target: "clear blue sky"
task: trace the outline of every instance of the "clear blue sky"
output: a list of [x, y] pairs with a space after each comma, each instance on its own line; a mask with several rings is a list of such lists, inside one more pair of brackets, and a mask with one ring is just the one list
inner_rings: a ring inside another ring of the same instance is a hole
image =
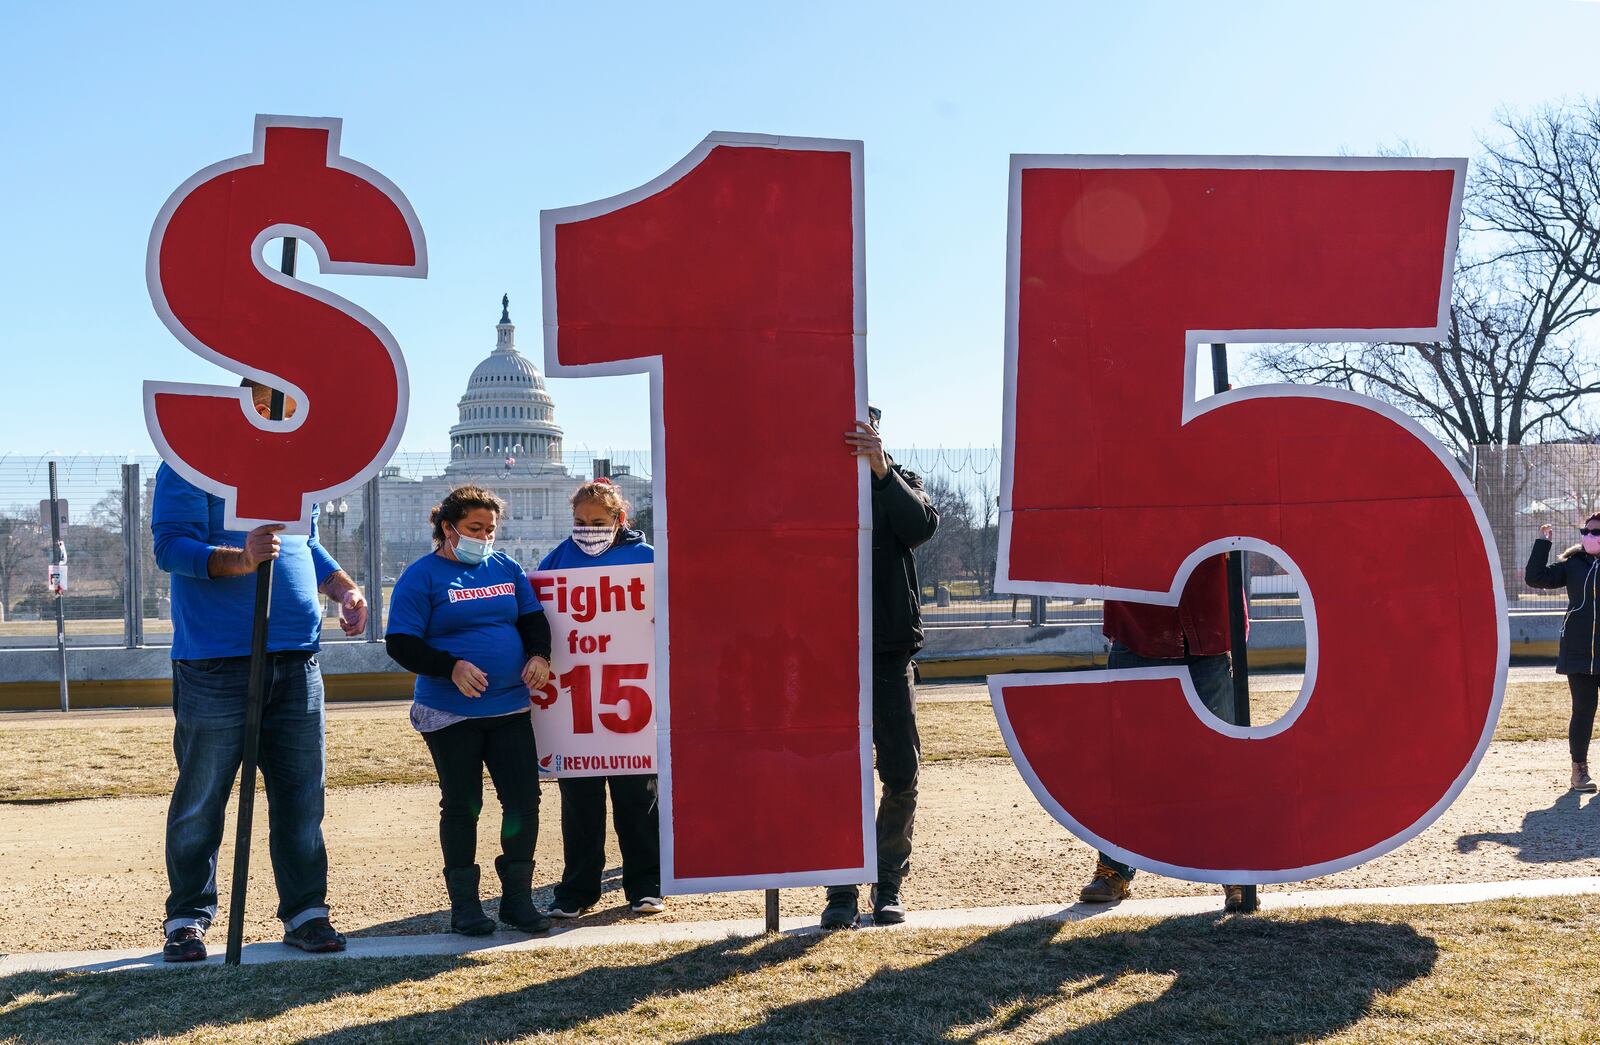
[[[143, 282], [144, 249], [154, 215], [171, 190], [201, 166], [247, 151], [255, 112], [343, 116], [345, 153], [388, 174], [414, 202], [429, 239], [431, 275], [424, 281], [330, 276], [328, 283], [384, 320], [407, 352], [413, 396], [403, 450], [442, 449], [467, 372], [492, 346], [500, 293], [509, 291], [521, 347], [543, 365], [538, 308], [538, 210], [601, 198], [651, 179], [713, 129], [865, 139], [870, 382], [895, 445], [995, 446], [999, 437], [1006, 171], [1010, 152], [1337, 153], [1407, 141], [1427, 155], [1469, 155], [1497, 109], [1599, 92], [1600, 4], [1583, 0], [1408, 3], [852, 3], [364, 4], [284, 2], [260, 4], [3, 4], [0, 192], [7, 242], [0, 256], [0, 341], [8, 369], [0, 396], [0, 452], [146, 450], [140, 380], [216, 380], [217, 372], [178, 346], [153, 314]], [[551, 382], [571, 448], [643, 448], [649, 435], [643, 378]]]

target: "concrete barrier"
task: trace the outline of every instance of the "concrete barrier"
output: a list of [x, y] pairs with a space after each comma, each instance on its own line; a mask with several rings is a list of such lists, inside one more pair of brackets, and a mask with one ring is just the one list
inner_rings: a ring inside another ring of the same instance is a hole
[[[1097, 623], [1029, 627], [1022, 625], [935, 628], [928, 631], [926, 646], [917, 659], [921, 676], [926, 679], [970, 678], [1015, 671], [1074, 670], [1104, 665], [1108, 645]], [[67, 659], [73, 708], [171, 705], [169, 647], [71, 647]], [[362, 700], [409, 697], [414, 678], [389, 659], [382, 643], [354, 641], [326, 643], [319, 654], [329, 700]], [[54, 709], [58, 702], [56, 650], [0, 650], [0, 709]], [[1250, 651], [1252, 668], [1300, 669], [1304, 667], [1305, 633], [1303, 620], [1266, 619], [1251, 623]], [[1564, 614], [1556, 611], [1510, 615], [1511, 654], [1518, 659], [1554, 659]]]

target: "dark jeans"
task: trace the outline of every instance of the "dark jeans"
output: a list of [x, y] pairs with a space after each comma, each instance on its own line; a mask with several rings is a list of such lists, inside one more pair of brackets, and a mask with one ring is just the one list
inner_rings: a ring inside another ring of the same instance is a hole
[[439, 833], [445, 868], [475, 866], [478, 818], [483, 804], [483, 771], [487, 768], [502, 808], [501, 849], [508, 860], [524, 862], [533, 860], [538, 828], [539, 796], [536, 749], [530, 714], [520, 713], [501, 716], [467, 719], [423, 735], [437, 770], [441, 792]]
[[[911, 653], [874, 655], [873, 663], [873, 735], [877, 772], [883, 788], [876, 819], [878, 862], [877, 883], [897, 887], [909, 871], [918, 789], [920, 742], [917, 726]], [[854, 885], [831, 888], [854, 889]]]
[[1573, 674], [1567, 676], [1572, 704], [1571, 717], [1569, 723], [1569, 747], [1572, 761], [1576, 763], [1587, 763], [1597, 705], [1597, 698], [1600, 694], [1600, 675]]
[[[1189, 655], [1180, 660], [1144, 657], [1113, 641], [1108, 657], [1108, 670], [1149, 667], [1171, 667], [1182, 663], [1188, 667], [1198, 696], [1203, 704], [1225, 723], [1234, 724], [1234, 708], [1231, 665], [1231, 658], [1228, 654], [1208, 655]], [[1135, 869], [1100, 852], [1099, 859], [1128, 881], [1134, 877]]]
[[[173, 661], [174, 752], [179, 773], [169, 804], [165, 846], [170, 893], [166, 905], [165, 932], [190, 924], [208, 928], [218, 911], [216, 870], [227, 802], [242, 761], [249, 668], [249, 657]], [[277, 916], [290, 930], [315, 917], [326, 917], [327, 860], [321, 827], [324, 809], [324, 690], [316, 655], [285, 651], [271, 656], [270, 687], [263, 713], [258, 755], [268, 806], [271, 863], [279, 897]]]
[[572, 912], [592, 906], [600, 899], [605, 865], [606, 792], [610, 790], [614, 826], [621, 851], [624, 894], [631, 905], [647, 897], [661, 898], [658, 781], [653, 773], [604, 777], [559, 778], [564, 864], [562, 877], [554, 892], [554, 905]]

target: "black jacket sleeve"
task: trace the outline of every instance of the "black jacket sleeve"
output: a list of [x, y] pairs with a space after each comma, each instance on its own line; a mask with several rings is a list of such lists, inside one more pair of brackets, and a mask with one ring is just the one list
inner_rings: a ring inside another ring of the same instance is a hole
[[540, 657], [548, 660], [551, 653], [551, 632], [546, 614], [542, 610], [522, 615], [516, 622], [517, 629], [522, 642], [525, 658]]
[[898, 540], [908, 548], [915, 548], [935, 535], [939, 521], [938, 513], [925, 493], [921, 477], [892, 464], [884, 478], [873, 477], [871, 481], [872, 497], [884, 514], [890, 529]]
[[1566, 571], [1561, 563], [1549, 564], [1552, 541], [1542, 538], [1535, 539], [1525, 573], [1525, 582], [1529, 587], [1541, 589], [1558, 589], [1566, 586]]
[[432, 646], [419, 636], [404, 633], [390, 632], [385, 637], [386, 651], [392, 660], [408, 671], [418, 675], [449, 678], [458, 659]]

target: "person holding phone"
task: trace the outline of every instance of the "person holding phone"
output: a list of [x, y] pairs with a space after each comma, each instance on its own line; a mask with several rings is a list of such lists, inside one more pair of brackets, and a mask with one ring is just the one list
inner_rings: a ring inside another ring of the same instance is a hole
[[1550, 559], [1554, 534], [1553, 526], [1541, 525], [1539, 537], [1534, 541], [1524, 575], [1527, 586], [1540, 589], [1567, 589], [1568, 608], [1561, 632], [1556, 672], [1567, 677], [1571, 698], [1568, 736], [1571, 765], [1570, 788], [1579, 793], [1595, 793], [1598, 787], [1590, 775], [1587, 761], [1600, 687], [1600, 617], [1596, 614], [1597, 588], [1600, 584], [1600, 513], [1591, 516], [1579, 527], [1579, 542], [1565, 549], [1552, 563]]

